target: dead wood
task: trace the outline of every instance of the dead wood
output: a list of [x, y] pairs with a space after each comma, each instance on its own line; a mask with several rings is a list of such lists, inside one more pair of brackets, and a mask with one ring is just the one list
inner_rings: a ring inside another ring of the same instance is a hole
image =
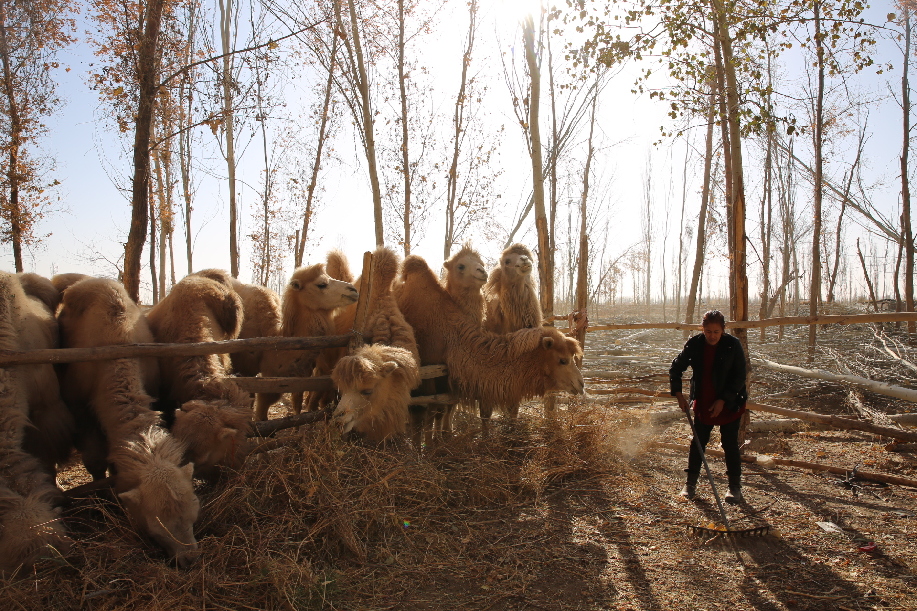
[[82, 361], [93, 361], [143, 357], [195, 356], [258, 350], [303, 350], [342, 347], [347, 345], [352, 335], [335, 335], [320, 337], [279, 337], [192, 343], [168, 344], [157, 344], [151, 343], [83, 348], [49, 349], [25, 351], [0, 350], [0, 366], [28, 364], [63, 363]]
[[331, 406], [322, 410], [313, 412], [307, 412], [281, 418], [251, 423], [252, 431], [248, 433], [248, 437], [266, 437], [276, 432], [284, 429], [318, 422], [326, 419], [331, 415], [332, 411]]
[[836, 374], [821, 370], [807, 369], [778, 363], [764, 359], [751, 359], [757, 364], [773, 370], [788, 374], [846, 384], [851, 384], [879, 394], [905, 400], [911, 402], [917, 402], [917, 390], [910, 389], [872, 380], [859, 376], [843, 374]]
[[836, 416], [825, 415], [779, 407], [759, 404], [749, 402], [745, 405], [749, 410], [761, 411], [783, 415], [808, 421], [826, 424], [836, 428], [848, 430], [858, 430], [904, 441], [917, 442], [917, 433], [910, 432]]
[[[848, 476], [852, 473], [854, 469], [816, 463], [776, 458], [768, 455], [768, 462], [781, 465]], [[917, 479], [905, 478], [888, 474], [861, 471], [856, 469], [856, 478], [862, 480], [917, 488]], [[686, 453], [691, 449], [688, 445], [684, 445], [662, 442], [652, 442], [650, 446], [667, 449], [675, 450]], [[721, 458], [725, 455], [722, 451], [706, 448], [705, 454]], [[757, 463], [757, 455], [742, 455], [742, 462]]]

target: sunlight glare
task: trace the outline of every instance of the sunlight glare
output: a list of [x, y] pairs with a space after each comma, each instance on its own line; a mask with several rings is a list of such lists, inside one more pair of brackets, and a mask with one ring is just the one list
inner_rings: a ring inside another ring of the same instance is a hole
[[541, 0], [492, 0], [492, 4], [495, 17], [498, 23], [515, 25], [520, 22], [528, 16], [531, 15], [537, 20], [543, 5], [546, 7], [550, 6], [550, 2]]

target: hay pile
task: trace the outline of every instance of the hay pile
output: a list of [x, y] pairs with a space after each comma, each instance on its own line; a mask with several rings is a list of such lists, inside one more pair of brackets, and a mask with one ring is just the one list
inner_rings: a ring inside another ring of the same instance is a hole
[[606, 423], [605, 407], [570, 405], [551, 419], [530, 416], [499, 426], [485, 440], [474, 430], [419, 453], [403, 440], [378, 447], [342, 442], [332, 427], [322, 425], [280, 433], [285, 443], [280, 448], [251, 456], [242, 470], [214, 486], [198, 488], [203, 510], [196, 530], [203, 555], [187, 572], [171, 568], [158, 550], [138, 538], [114, 501], [93, 497], [68, 510], [64, 517], [76, 543], [66, 557], [42, 561], [28, 577], [0, 585], [0, 597], [13, 609], [204, 609], [290, 609], [331, 607], [378, 608], [383, 601], [410, 595], [428, 566], [445, 567], [457, 576], [470, 569], [465, 545], [472, 539], [496, 544], [508, 511], [524, 506], [533, 507], [559, 485], [624, 476], [626, 468], [615, 454], [616, 434]]

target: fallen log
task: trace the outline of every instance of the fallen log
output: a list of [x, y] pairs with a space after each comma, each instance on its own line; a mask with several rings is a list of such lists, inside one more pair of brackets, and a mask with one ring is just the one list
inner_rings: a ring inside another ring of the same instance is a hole
[[911, 402], [917, 402], [917, 390], [910, 389], [872, 380], [858, 376], [842, 374], [836, 374], [820, 370], [812, 370], [778, 363], [764, 359], [752, 359], [753, 362], [769, 369], [803, 377], [824, 380], [844, 384], [852, 384], [875, 393], [905, 400]]
[[[761, 461], [781, 465], [848, 476], [853, 472], [852, 468], [848, 469], [825, 464], [776, 458], [771, 456], [766, 456], [766, 459]], [[888, 474], [862, 471], [858, 469], [856, 473], [856, 478], [862, 480], [917, 488], [917, 479], [905, 478]], [[686, 455], [691, 446], [653, 441], [649, 446], [680, 451]], [[759, 457], [754, 455], [742, 455], [742, 462], [757, 463]], [[705, 453], [712, 456], [723, 457], [725, 452], [706, 448]]]
[[90, 494], [114, 487], [115, 479], [110, 476], [102, 479], [78, 485], [63, 492], [64, 495], [69, 502], [77, 499], [88, 497]]
[[0, 367], [25, 364], [63, 363], [79, 361], [93, 361], [143, 357], [194, 356], [255, 350], [301, 350], [330, 348], [347, 346], [352, 335], [336, 335], [319, 337], [277, 337], [193, 343], [163, 344], [148, 343], [84, 348], [44, 349], [40, 350], [20, 351], [0, 350]]
[[858, 430], [882, 436], [909, 442], [917, 442], [917, 433], [881, 426], [837, 416], [832, 416], [749, 402], [745, 405], [749, 410], [773, 413], [803, 420], [826, 424], [834, 428], [849, 430]]
[[[275, 392], [280, 393], [304, 392], [332, 390], [334, 387], [329, 375], [304, 378], [269, 377], [236, 377], [226, 378], [233, 382], [242, 390], [251, 393]], [[421, 379], [433, 378], [447, 375], [447, 369], [445, 365], [428, 365], [420, 368]]]

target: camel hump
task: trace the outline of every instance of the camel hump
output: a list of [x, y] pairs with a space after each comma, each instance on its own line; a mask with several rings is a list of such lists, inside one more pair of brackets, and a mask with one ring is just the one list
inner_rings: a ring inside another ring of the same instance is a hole
[[118, 281], [102, 278], [95, 278], [87, 276], [69, 286], [64, 292], [62, 298], [62, 303], [68, 314], [79, 316], [97, 304], [103, 305], [107, 316], [113, 320], [125, 315], [127, 310], [133, 303], [123, 286]]
[[389, 248], [380, 247], [373, 253], [373, 284], [376, 291], [382, 290], [381, 294], [387, 294], [390, 290], [392, 283], [397, 276], [400, 260], [397, 254]]
[[61, 295], [68, 288], [77, 282], [90, 276], [80, 273], [66, 273], [62, 274], [58, 274], [53, 276], [50, 281]]
[[350, 268], [348, 260], [345, 254], [341, 251], [337, 249], [333, 249], [328, 253], [326, 261], [326, 272], [331, 278], [351, 283], [354, 283], [354, 277]]
[[50, 280], [40, 275], [33, 273], [19, 273], [17, 275], [20, 283], [26, 295], [34, 297], [46, 305], [51, 312], [55, 312], [61, 300], [61, 296], [58, 290]]
[[225, 334], [230, 337], [238, 337], [241, 328], [243, 307], [239, 295], [232, 289], [214, 281], [203, 285], [200, 297], [213, 314], [217, 323]]
[[404, 259], [402, 266], [402, 277], [404, 278], [410, 275], [419, 274], [433, 274], [433, 273], [426, 261], [421, 257], [417, 255], [410, 255]]
[[191, 276], [197, 276], [210, 279], [223, 285], [227, 288], [233, 289], [236, 281], [228, 271], [216, 268], [207, 268], [193, 273]]

